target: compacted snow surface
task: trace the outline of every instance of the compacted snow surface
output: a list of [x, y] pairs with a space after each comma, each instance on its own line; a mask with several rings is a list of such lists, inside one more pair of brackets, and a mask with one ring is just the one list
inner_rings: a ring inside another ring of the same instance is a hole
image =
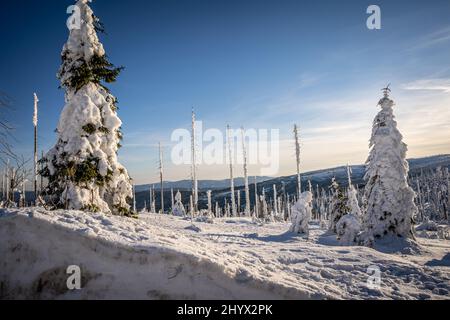
[[[290, 225], [286, 223], [273, 223], [259, 225], [246, 218], [230, 218], [214, 219], [213, 223], [191, 221], [187, 218], [153, 214], [141, 214], [139, 220], [101, 214], [62, 210], [50, 212], [38, 208], [17, 210], [0, 210], [0, 298], [7, 299], [31, 298], [36, 299], [277, 299], [450, 299], [450, 241], [419, 238], [420, 249], [411, 254], [406, 250], [394, 253], [357, 246], [340, 246], [334, 235], [330, 235], [311, 222], [309, 238], [288, 232]], [[82, 290], [67, 290], [66, 282], [68, 277], [66, 270], [69, 265], [80, 265], [82, 276]], [[367, 281], [374, 267], [380, 269], [381, 283], [378, 289], [368, 286]]]

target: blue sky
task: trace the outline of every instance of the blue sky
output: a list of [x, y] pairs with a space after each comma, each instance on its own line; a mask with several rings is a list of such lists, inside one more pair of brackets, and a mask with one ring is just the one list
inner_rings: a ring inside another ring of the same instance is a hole
[[[105, 25], [107, 34], [100, 36], [112, 63], [126, 67], [116, 83], [109, 87], [119, 100], [119, 114], [124, 123], [125, 141], [119, 156], [138, 184], [157, 180], [157, 142], [162, 141], [166, 145], [165, 152], [170, 153], [170, 135], [176, 128], [189, 128], [191, 106], [195, 107], [198, 119], [203, 121], [205, 127], [224, 129], [227, 123], [234, 127], [280, 129], [281, 161], [279, 175], [292, 174], [295, 170], [292, 125], [298, 122], [302, 131], [302, 167], [304, 171], [349, 163], [362, 163], [366, 159], [372, 120], [377, 111], [376, 104], [380, 96], [380, 88], [391, 81], [399, 126], [409, 147], [408, 156], [413, 157], [450, 152], [450, 18], [450, 2], [446, 0], [422, 1], [299, 1], [169, 0], [153, 1], [143, 0], [117, 1], [95, 0], [91, 7]], [[65, 24], [67, 17], [66, 9], [73, 1], [10, 1], [1, 3], [0, 18], [2, 45], [0, 52], [0, 90], [7, 92], [14, 102], [14, 111], [7, 116], [16, 129], [15, 149], [27, 156], [32, 149], [32, 93], [37, 92], [40, 99], [40, 145], [46, 151], [56, 140], [54, 132], [65, 99], [55, 75], [60, 63], [60, 51], [69, 34]], [[366, 26], [366, 9], [372, 3], [381, 7], [382, 30], [368, 30]], [[200, 166], [199, 178], [226, 178], [226, 168], [218, 166]], [[175, 167], [167, 161], [167, 180], [189, 178], [189, 169], [183, 166]], [[250, 174], [257, 174], [258, 167], [250, 167]]]

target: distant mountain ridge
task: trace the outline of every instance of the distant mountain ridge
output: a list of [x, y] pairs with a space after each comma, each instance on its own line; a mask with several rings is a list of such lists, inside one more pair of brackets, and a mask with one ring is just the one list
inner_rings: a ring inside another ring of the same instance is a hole
[[[334, 176], [339, 184], [345, 187], [348, 185], [347, 170], [347, 166], [338, 167], [307, 172], [301, 174], [302, 185], [302, 189], [305, 190], [309, 180], [314, 187], [318, 186], [321, 187], [329, 186]], [[421, 170], [434, 169], [440, 166], [443, 167], [450, 167], [450, 154], [443, 155], [438, 155], [419, 158], [412, 158], [407, 160], [410, 168], [409, 173], [410, 176], [414, 176], [420, 174]], [[296, 184], [296, 175], [293, 175], [267, 180], [260, 184], [263, 187], [271, 189], [273, 184], [277, 185], [278, 189], [284, 182], [287, 193], [295, 192]], [[360, 186], [365, 185], [364, 179], [365, 169], [365, 165], [350, 165], [351, 171], [352, 183]]]
[[[309, 179], [313, 185], [328, 183], [334, 175], [339, 183], [346, 185], [347, 179], [347, 170], [346, 166], [340, 166], [338, 167], [322, 169], [301, 173], [302, 182], [307, 182]], [[410, 174], [415, 175], [417, 171], [429, 168], [435, 168], [439, 166], [450, 166], [450, 154], [422, 157], [424, 158], [412, 158], [407, 160], [410, 167]], [[229, 189], [230, 185], [230, 179], [223, 179], [221, 180], [198, 180], [199, 190], [216, 190]], [[191, 180], [180, 180], [178, 181], [164, 181], [164, 189], [185, 190], [189, 190], [193, 187]], [[266, 185], [275, 183], [276, 184], [283, 180], [286, 183], [296, 179], [296, 175], [279, 177], [269, 177], [265, 176], [257, 177], [257, 183]], [[365, 170], [365, 165], [351, 165], [352, 175], [352, 181], [356, 184], [362, 184]], [[149, 191], [151, 186], [154, 185], [155, 189], [159, 190], [159, 183], [139, 185], [135, 187], [137, 192]], [[238, 177], [234, 179], [234, 184], [236, 188], [244, 187], [244, 177]], [[251, 184], [255, 183], [252, 176]]]
[[[324, 169], [301, 173], [302, 183], [302, 190], [306, 190], [309, 180], [314, 188], [328, 188], [334, 176], [342, 187], [347, 187], [347, 169], [345, 165], [339, 167]], [[212, 190], [212, 197], [213, 203], [218, 202], [222, 207], [224, 203], [224, 199], [230, 197], [230, 183], [228, 179], [223, 180], [199, 180], [199, 204], [201, 208], [205, 208], [207, 203], [206, 190]], [[283, 192], [283, 186], [285, 192], [292, 195], [296, 193], [296, 175], [277, 177], [258, 177], [258, 194], [261, 194], [264, 187], [267, 197], [271, 198], [273, 194], [273, 185], [276, 186], [278, 193]], [[410, 168], [409, 175], [414, 176], [420, 174], [421, 170], [433, 170], [440, 166], [450, 168], [450, 154], [408, 159]], [[170, 188], [174, 187], [174, 191], [180, 190], [184, 204], [188, 204], [191, 191], [191, 180], [183, 180], [175, 182], [165, 182], [164, 199], [166, 209], [170, 208], [171, 197]], [[149, 185], [136, 186], [137, 207], [140, 209], [149, 202]], [[365, 171], [365, 165], [351, 165], [352, 175], [352, 183], [361, 187], [365, 184], [363, 179]], [[242, 178], [235, 178], [235, 189], [240, 191], [243, 200], [244, 182]], [[155, 184], [156, 207], [160, 208], [160, 197], [159, 184]], [[250, 183], [250, 198], [252, 205], [254, 201], [254, 182], [252, 177]]]
[[[209, 190], [222, 189], [226, 188], [230, 186], [230, 179], [225, 179], [221, 180], [198, 180], [199, 189]], [[192, 184], [191, 180], [182, 180], [178, 181], [164, 181], [164, 189], [185, 190], [189, 190], [192, 188]], [[137, 192], [149, 191], [152, 185], [156, 188], [154, 189], [159, 189], [161, 183], [156, 183], [152, 184], [137, 185], [135, 188]], [[234, 183], [236, 187], [244, 186], [244, 177], [238, 177], [234, 179]], [[257, 178], [258, 183], [268, 180], [273, 179], [273, 177], [262, 176]]]

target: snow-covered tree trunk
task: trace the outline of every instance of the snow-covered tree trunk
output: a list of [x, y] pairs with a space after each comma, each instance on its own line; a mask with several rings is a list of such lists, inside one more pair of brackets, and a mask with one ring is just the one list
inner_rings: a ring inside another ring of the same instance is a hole
[[151, 201], [150, 210], [152, 213], [156, 213], [156, 196], [154, 184], [151, 187]]
[[234, 144], [232, 142], [232, 136], [230, 132], [230, 126], [227, 126], [227, 133], [228, 151], [229, 167], [230, 175], [230, 179], [231, 199], [231, 203], [233, 216], [237, 216], [236, 206], [235, 195], [234, 181], [233, 168], [233, 152], [232, 152]]
[[148, 211], [151, 212], [152, 212], [152, 188], [150, 184], [149, 189], [149, 207]]
[[254, 182], [254, 187], [255, 189], [254, 193], [255, 199], [254, 197], [255, 202], [254, 207], [254, 213], [253, 218], [258, 218], [259, 216], [259, 202], [258, 197], [257, 182], [257, 178], [255, 175]]
[[215, 205], [215, 215], [216, 217], [220, 217], [220, 210], [218, 202], [216, 200]]
[[237, 190], [237, 212], [240, 217], [241, 215], [241, 191], [239, 190]]
[[173, 214], [174, 204], [175, 204], [174, 199], [174, 191], [172, 187], [171, 190], [171, 210]]
[[321, 205], [321, 199], [319, 186], [320, 185], [316, 184], [315, 197], [314, 197], [317, 215], [317, 218], [320, 222], [321, 220], [321, 208], [320, 203]]
[[287, 198], [286, 202], [287, 208], [287, 215], [288, 221], [291, 221], [292, 217], [291, 219], [291, 207], [290, 196], [291, 195], [287, 194]]
[[367, 183], [365, 189], [367, 201], [367, 211], [364, 223], [364, 242], [369, 245], [376, 239], [391, 235], [406, 238], [414, 238], [413, 231], [413, 218], [417, 211], [414, 201], [415, 194], [408, 184], [407, 177], [409, 168], [406, 159], [407, 146], [402, 140], [402, 136], [397, 127], [393, 112], [394, 101], [389, 98], [390, 88], [385, 88], [383, 97], [378, 104], [382, 109], [374, 119], [370, 146], [371, 150], [366, 165], [366, 171], [364, 179]]
[[357, 197], [357, 192], [352, 183], [351, 178], [351, 170], [350, 166], [347, 165], [348, 185], [348, 202], [349, 212], [354, 215], [359, 219], [363, 218], [362, 217], [361, 209], [360, 208]]
[[193, 222], [194, 214], [194, 208], [193, 197], [191, 193], [190, 198], [189, 208], [190, 212], [191, 222]]
[[8, 158], [6, 165], [6, 171], [5, 175], [6, 183], [6, 204], [7, 208], [9, 206], [10, 196], [10, 183], [9, 166], [9, 160]]
[[34, 138], [34, 181], [33, 179], [34, 184], [34, 186], [33, 184], [34, 190], [35, 202], [37, 202], [38, 197], [37, 180], [38, 182], [37, 176], [38, 178], [38, 149], [37, 151], [38, 146], [37, 142], [38, 124], [38, 103], [39, 101], [36, 93], [34, 93], [34, 111], [33, 116]]
[[274, 216], [278, 216], [278, 210], [277, 193], [277, 189], [275, 184], [273, 184], [273, 214]]
[[133, 183], [132, 187], [133, 197], [133, 212], [136, 212], [137, 211], [136, 206], [136, 195], [135, 186]]
[[197, 140], [196, 133], [196, 118], [194, 110], [192, 110], [191, 137], [191, 161], [192, 189], [192, 215], [196, 214], [198, 209], [198, 190], [197, 169], [197, 157], [196, 138]]
[[20, 202], [22, 207], [26, 207], [26, 181], [28, 181], [24, 179], [22, 183], [21, 197]]
[[213, 191], [209, 190], [207, 192], [207, 199], [208, 203], [207, 201], [208, 209], [208, 215], [212, 216], [212, 205], [211, 196], [212, 192]]
[[160, 192], [161, 208], [161, 212], [163, 215], [165, 211], [164, 204], [164, 192], [163, 175], [164, 171], [163, 166], [163, 154], [161, 146], [161, 143], [159, 143], [159, 166], [160, 184]]
[[[311, 202], [311, 207], [314, 208], [313, 203], [314, 205], [314, 194], [312, 184], [310, 180], [308, 178], [308, 190], [311, 194], [311, 195], [313, 198]], [[311, 213], [314, 214], [314, 212]]]
[[284, 214], [282, 210], [282, 198], [280, 197], [279, 196], [277, 200], [277, 204], [278, 210], [277, 208], [278, 216], [283, 219], [284, 219]]
[[420, 221], [423, 221], [424, 209], [423, 201], [422, 198], [422, 194], [419, 179], [416, 179], [416, 185], [418, 197], [419, 211], [419, 217]]
[[247, 152], [247, 148], [245, 139], [244, 130], [245, 129], [241, 128], [242, 142], [243, 157], [244, 167], [243, 166], [244, 174], [245, 195], [245, 216], [248, 217], [250, 216], [250, 197], [249, 184], [248, 173]]
[[297, 179], [297, 197], [300, 197], [301, 191], [301, 185], [300, 166], [300, 151], [299, 134], [297, 125], [294, 125], [294, 133], [296, 152], [296, 159]]
[[[39, 172], [41, 172], [43, 168], [43, 163], [38, 161], [39, 167], [38, 172], [39, 176], [40, 180], [39, 187], [39, 195], [41, 195], [44, 188], [44, 178]], [[41, 150], [41, 159], [45, 158], [44, 157], [44, 151]], [[40, 200], [42, 200], [41, 196], [39, 196]]]
[[2, 200], [5, 201], [6, 201], [6, 182], [5, 184], [6, 180], [6, 169], [3, 170], [2, 181]]
[[62, 51], [62, 63], [58, 76], [65, 91], [65, 104], [57, 128], [58, 138], [56, 144], [42, 159], [45, 163], [42, 173], [49, 181], [45, 193], [58, 208], [76, 209], [126, 215], [130, 215], [130, 202], [132, 195], [132, 188], [127, 170], [118, 161], [117, 154], [122, 137], [121, 128], [122, 123], [117, 114], [117, 100], [103, 84], [115, 81], [121, 69], [113, 66], [107, 59], [104, 49], [97, 36], [99, 22], [88, 5], [89, 0], [79, 0], [76, 4], [80, 14], [80, 27], [70, 30], [69, 38]]
[[268, 217], [268, 207], [265, 197], [264, 193], [263, 194], [260, 198], [261, 198], [262, 208], [262, 212], [263, 220], [265, 221]]

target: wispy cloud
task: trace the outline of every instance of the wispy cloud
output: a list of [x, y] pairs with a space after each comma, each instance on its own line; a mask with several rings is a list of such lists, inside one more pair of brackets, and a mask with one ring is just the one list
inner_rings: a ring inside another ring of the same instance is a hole
[[415, 40], [416, 44], [410, 47], [409, 50], [417, 50], [424, 49], [438, 45], [450, 41], [450, 26], [446, 27], [433, 32], [426, 35], [421, 39]]
[[295, 89], [297, 90], [306, 88], [319, 84], [319, 83], [323, 77], [323, 75], [321, 74], [315, 73], [317, 74], [309, 73], [302, 73], [300, 76], [300, 80], [298, 85], [297, 85]]
[[442, 78], [440, 79], [423, 79], [414, 81], [403, 85], [403, 89], [408, 90], [413, 90], [434, 91], [439, 91], [447, 93], [450, 93], [450, 79]]

